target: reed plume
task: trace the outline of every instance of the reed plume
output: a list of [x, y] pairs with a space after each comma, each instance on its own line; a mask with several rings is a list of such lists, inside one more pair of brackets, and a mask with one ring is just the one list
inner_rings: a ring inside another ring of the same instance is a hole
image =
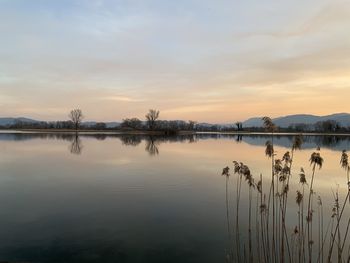
[[307, 234], [308, 240], [308, 249], [309, 263], [313, 262], [312, 261], [312, 247], [313, 243], [312, 236], [312, 226], [313, 212], [311, 200], [314, 193], [313, 188], [314, 179], [315, 175], [316, 168], [317, 166], [320, 170], [321, 169], [324, 161], [319, 152], [319, 147], [317, 152], [313, 152], [309, 160], [310, 161], [310, 165], [313, 166], [312, 171], [311, 184], [310, 182], [309, 194], [307, 212], [307, 226], [308, 236]]
[[230, 221], [229, 210], [229, 205], [228, 188], [228, 184], [230, 175], [229, 170], [230, 172], [230, 168], [228, 166], [224, 168], [223, 167], [222, 176], [226, 176], [226, 211], [227, 227], [229, 242], [229, 247], [230, 245], [229, 251], [227, 255], [227, 259], [229, 263], [233, 258], [231, 247], [232, 242], [231, 233]]
[[[321, 197], [315, 193], [314, 188], [317, 170], [323, 169], [324, 162], [319, 148], [310, 155], [309, 161], [311, 168], [311, 172], [309, 176], [302, 167], [297, 178], [299, 185], [296, 191], [295, 201], [293, 203], [297, 205], [297, 224], [292, 228], [286, 224], [290, 216], [286, 214], [287, 208], [288, 194], [293, 185], [289, 183], [292, 178], [292, 164], [295, 151], [301, 149], [302, 136], [295, 136], [291, 149], [278, 158], [275, 152], [272, 133], [271, 139], [266, 142], [265, 154], [271, 161], [271, 184], [265, 191], [262, 174], [256, 184], [252, 172], [246, 164], [238, 161], [233, 161], [233, 168], [224, 167], [221, 174], [226, 177], [226, 207], [227, 227], [230, 243], [230, 251], [227, 256], [227, 261], [234, 262], [307, 262], [332, 262], [332, 260], [339, 262], [350, 262], [350, 247], [344, 260], [345, 246], [349, 244], [350, 218], [343, 224], [343, 219], [348, 203], [350, 207], [350, 190], [347, 184], [347, 194], [343, 204], [340, 192], [336, 191], [334, 195], [334, 202], [333, 209], [325, 228], [324, 222], [323, 203]], [[233, 222], [237, 225], [231, 228], [231, 222], [229, 212], [229, 186], [230, 171], [237, 175], [235, 215]], [[240, 203], [242, 193], [247, 193], [248, 197], [248, 233], [241, 236], [243, 220], [241, 219], [243, 207]], [[340, 167], [346, 171], [347, 181], [349, 183], [349, 162], [347, 153], [344, 149], [341, 154]], [[266, 119], [266, 128], [273, 130], [270, 119]], [[252, 223], [255, 219], [256, 239], [254, 241]], [[251, 210], [255, 203], [255, 217]], [[253, 198], [254, 191], [256, 195], [256, 204]]]

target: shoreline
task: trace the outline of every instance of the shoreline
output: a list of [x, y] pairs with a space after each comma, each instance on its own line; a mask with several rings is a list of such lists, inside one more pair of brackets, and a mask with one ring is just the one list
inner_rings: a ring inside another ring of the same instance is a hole
[[[106, 130], [78, 130], [77, 132], [74, 130], [68, 130], [64, 129], [60, 130], [56, 129], [0, 129], [0, 134], [24, 134], [28, 133], [37, 134], [43, 133], [50, 134], [75, 134], [77, 133], [82, 135], [86, 134], [107, 135], [149, 135], [166, 136], [187, 135], [206, 134], [229, 135], [239, 135], [243, 136], [256, 135], [273, 135], [269, 132], [250, 132], [246, 131], [236, 132], [225, 132], [203, 131], [180, 131], [174, 134], [170, 135], [163, 131], [149, 131], [145, 130], [135, 131], [128, 131]], [[350, 136], [350, 133], [330, 133], [308, 132], [275, 132], [274, 135], [277, 136], [292, 136], [296, 135], [309, 136]]]

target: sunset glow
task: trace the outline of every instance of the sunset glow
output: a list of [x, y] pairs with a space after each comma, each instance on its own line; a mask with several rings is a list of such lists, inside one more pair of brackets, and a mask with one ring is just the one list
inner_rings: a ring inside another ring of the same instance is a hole
[[109, 121], [119, 121], [127, 117], [143, 118], [149, 108], [160, 109], [162, 119], [176, 119], [204, 121], [217, 123], [232, 122], [256, 116], [268, 115], [272, 117], [291, 114], [304, 113], [323, 115], [339, 112], [350, 112], [350, 2], [330, 0], [292, 1], [224, 1], [194, 0], [164, 1], [160, 0], [140, 1], [108, 1], [98, 0], [52, 1], [0, 0], [1, 33], [0, 50], [0, 110], [3, 117], [23, 116], [45, 120], [67, 119], [68, 110], [80, 107], [90, 120]]

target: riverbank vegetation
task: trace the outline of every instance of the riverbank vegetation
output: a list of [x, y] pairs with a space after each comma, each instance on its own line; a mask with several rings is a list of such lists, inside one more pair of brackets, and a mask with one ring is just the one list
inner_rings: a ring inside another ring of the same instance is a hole
[[[324, 162], [320, 147], [311, 152], [309, 161], [312, 171], [308, 175], [302, 167], [296, 175], [291, 168], [298, 166], [294, 161], [294, 157], [301, 148], [303, 143], [303, 136], [295, 136], [289, 150], [284, 153], [276, 153], [274, 145], [276, 127], [269, 117], [263, 117], [264, 127], [271, 135], [265, 143], [265, 154], [270, 165], [270, 180], [265, 181], [267, 177], [261, 174], [253, 175], [248, 165], [237, 160], [233, 160], [233, 165], [223, 168], [222, 174], [226, 179], [226, 211], [228, 238], [227, 262], [337, 262], [350, 262], [350, 244], [349, 240], [350, 218], [346, 216], [350, 208], [350, 182], [349, 175], [350, 169], [347, 151], [343, 150], [339, 158], [340, 162], [339, 169], [344, 169], [344, 185], [340, 185], [334, 193], [333, 208], [325, 210], [322, 198], [314, 187], [318, 172], [322, 167]], [[243, 207], [241, 203], [242, 195], [247, 195], [248, 206]], [[293, 217], [289, 211], [293, 203], [297, 208], [297, 212]], [[228, 186], [228, 182], [233, 177], [234, 185], [232, 190]], [[341, 196], [339, 191], [342, 186], [347, 193], [346, 196]], [[232, 191], [235, 201], [231, 204], [229, 196]], [[291, 185], [297, 185], [297, 189], [290, 189]], [[234, 210], [234, 216], [230, 217], [230, 210]], [[247, 221], [247, 229], [241, 226]]]
[[[133, 131], [154, 132], [159, 132], [170, 135], [178, 133], [179, 131], [212, 132], [229, 132], [240, 133], [265, 132], [264, 127], [246, 127], [240, 122], [232, 122], [232, 124], [219, 124], [199, 123], [193, 120], [183, 121], [185, 120], [162, 120], [160, 111], [155, 109], [150, 109], [145, 115], [144, 120], [134, 117], [122, 119], [122, 122], [100, 122], [84, 121], [85, 117], [81, 109], [74, 109], [68, 113], [68, 120], [60, 121], [36, 121], [23, 118], [19, 118], [8, 124], [0, 126], [0, 129], [17, 129], [55, 130], [59, 130], [112, 131], [124, 131], [129, 132]], [[291, 125], [287, 128], [277, 127], [280, 133], [328, 133], [333, 134], [350, 133], [350, 127], [344, 127], [332, 119], [318, 122], [314, 124], [305, 124], [301, 123]]]

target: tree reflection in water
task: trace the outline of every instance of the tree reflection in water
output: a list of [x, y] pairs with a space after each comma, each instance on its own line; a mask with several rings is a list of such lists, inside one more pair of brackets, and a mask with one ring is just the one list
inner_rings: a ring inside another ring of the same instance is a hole
[[[195, 143], [202, 140], [234, 140], [238, 143], [242, 142], [253, 145], [258, 145], [265, 146], [266, 138], [270, 135], [258, 134], [243, 134], [207, 133], [187, 134], [171, 136], [153, 136], [138, 134], [112, 134], [79, 133], [78, 135], [71, 133], [45, 133], [41, 132], [25, 133], [13, 132], [15, 133], [0, 133], [0, 141], [22, 141], [36, 139], [51, 139], [62, 140], [71, 142], [68, 148], [71, 154], [81, 154], [83, 146], [82, 143], [81, 138], [93, 138], [98, 140], [113, 139], [119, 139], [124, 146], [139, 146], [144, 140], [146, 144], [145, 149], [150, 155], [155, 156], [160, 154], [160, 145], [163, 143], [184, 142], [191, 143]], [[304, 149], [314, 149], [315, 146], [332, 149], [342, 150], [350, 148], [350, 136], [323, 135], [325, 136], [303, 135]], [[293, 135], [280, 135], [276, 134], [274, 137], [274, 143], [276, 146], [289, 147], [293, 139]]]
[[128, 146], [137, 146], [141, 143], [142, 139], [142, 136], [132, 135], [124, 135], [120, 137], [120, 141], [121, 140], [123, 145]]
[[146, 145], [145, 149], [149, 154], [150, 156], [154, 156], [159, 154], [159, 151], [158, 146], [160, 143], [159, 141], [155, 140], [155, 138], [151, 136], [146, 140]]
[[79, 155], [82, 153], [83, 145], [81, 139], [80, 139], [78, 134], [74, 135], [76, 136], [72, 136], [72, 140], [70, 146], [69, 145], [70, 153], [74, 154]]

